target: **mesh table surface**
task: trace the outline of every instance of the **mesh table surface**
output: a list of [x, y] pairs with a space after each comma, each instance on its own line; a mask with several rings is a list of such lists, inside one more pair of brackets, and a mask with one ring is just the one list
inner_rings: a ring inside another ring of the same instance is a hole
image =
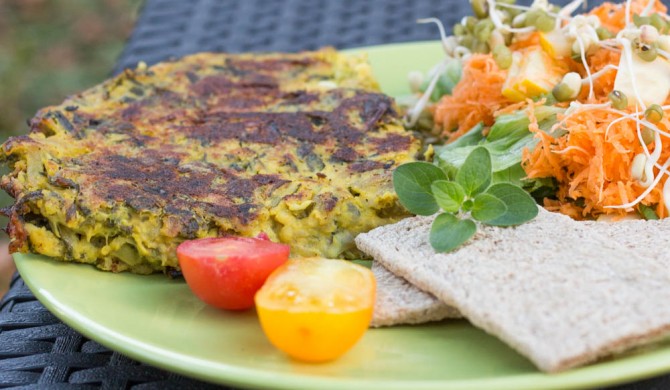
[[[267, 0], [146, 0], [135, 29], [113, 73], [142, 61], [151, 64], [161, 60], [201, 51], [295, 51], [313, 49], [326, 45], [346, 48], [388, 43], [436, 39], [437, 31], [434, 25], [416, 25], [416, 18], [437, 16], [449, 27], [470, 11], [466, 0], [368, 0]], [[19, 276], [15, 274], [10, 290], [0, 302], [0, 387], [48, 388], [171, 389], [191, 388], [198, 389], [220, 388], [137, 362], [91, 341], [65, 325], [36, 300]], [[619, 390], [670, 389], [670, 375], [613, 388]]]

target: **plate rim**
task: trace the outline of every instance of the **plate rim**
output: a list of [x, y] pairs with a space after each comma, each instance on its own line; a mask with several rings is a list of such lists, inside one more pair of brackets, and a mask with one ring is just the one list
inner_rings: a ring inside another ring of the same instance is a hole
[[[614, 385], [635, 381], [670, 372], [670, 347], [633, 357], [647, 361], [640, 370], [638, 364], [620, 360], [603, 362], [557, 374], [544, 374], [539, 371], [528, 374], [480, 379], [454, 380], [406, 380], [398, 381], [349, 378], [337, 379], [331, 377], [289, 373], [268, 372], [261, 369], [252, 369], [192, 357], [157, 347], [125, 336], [107, 327], [90, 320], [60, 302], [54, 295], [34, 284], [30, 276], [31, 263], [35, 261], [55, 261], [42, 255], [28, 254], [13, 254], [18, 270], [27, 286], [47, 309], [72, 329], [110, 349], [136, 360], [195, 379], [220, 385], [282, 389], [333, 389], [354, 388], [362, 390], [384, 389], [397, 390], [410, 388], [421, 390], [486, 390], [494, 388], [500, 390], [575, 389]], [[89, 267], [94, 271], [102, 272], [87, 264], [66, 264], [70, 266]], [[654, 358], [653, 353], [660, 354], [664, 359]], [[370, 329], [370, 333], [381, 329]], [[189, 365], [179, 365], [189, 361]], [[605, 371], [610, 375], [604, 376]]]

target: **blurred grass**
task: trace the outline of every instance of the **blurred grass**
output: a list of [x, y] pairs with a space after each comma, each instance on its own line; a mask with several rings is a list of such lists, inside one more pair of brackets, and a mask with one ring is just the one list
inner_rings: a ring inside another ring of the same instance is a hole
[[[4, 142], [8, 136], [27, 133], [26, 120], [34, 115], [39, 108], [61, 102], [66, 96], [101, 82], [108, 76], [131, 31], [142, 0], [0, 0], [0, 142]], [[11, 201], [3, 191], [0, 203], [3, 207]], [[2, 227], [7, 222], [0, 220]]]
[[19, 134], [26, 131], [25, 120], [33, 115], [37, 109], [47, 105], [59, 103], [68, 95], [98, 83], [108, 76], [131, 31], [141, 0], [2, 0], [0, 6], [0, 103], [2, 110], [0, 117], [0, 135], [3, 140], [10, 134]]
[[[141, 4], [141, 0], [0, 0], [0, 142], [4, 142], [9, 136], [27, 133], [28, 129], [26, 122], [41, 107], [59, 103], [67, 96], [96, 84], [108, 77], [131, 31]], [[0, 272], [0, 289], [0, 297], [8, 281], [5, 274], [8, 259], [4, 248], [4, 253], [0, 253]], [[11, 203], [10, 197], [0, 190], [0, 207]], [[8, 221], [3, 216], [0, 220], [0, 226], [4, 227]], [[8, 170], [3, 165], [1, 174]], [[5, 235], [0, 240], [7, 240]]]

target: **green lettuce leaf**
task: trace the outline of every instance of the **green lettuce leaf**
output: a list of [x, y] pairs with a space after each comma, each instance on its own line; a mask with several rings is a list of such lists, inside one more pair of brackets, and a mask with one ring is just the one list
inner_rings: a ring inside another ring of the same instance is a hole
[[[436, 154], [435, 161], [437, 165], [449, 174], [460, 169], [468, 155], [477, 147], [482, 146], [488, 150], [491, 156], [494, 177], [493, 182], [502, 181], [506, 176], [508, 181], [518, 184], [523, 176], [520, 164], [523, 150], [527, 148], [532, 150], [538, 141], [528, 129], [530, 122], [524, 110], [513, 113], [499, 116], [486, 137], [482, 136], [483, 124], [478, 124], [454, 142], [436, 148]], [[562, 108], [547, 106], [540, 106], [535, 108], [535, 115], [538, 120], [540, 128], [547, 132], [556, 121], [556, 114], [563, 112]]]

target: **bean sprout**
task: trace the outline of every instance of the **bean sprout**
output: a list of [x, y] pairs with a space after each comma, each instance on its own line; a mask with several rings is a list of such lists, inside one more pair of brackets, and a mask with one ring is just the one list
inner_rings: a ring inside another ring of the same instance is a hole
[[435, 23], [439, 30], [441, 42], [446, 55], [452, 56], [454, 48], [448, 38], [445, 31], [444, 27], [442, 23], [439, 19], [432, 17], [434, 18], [428, 18], [418, 19], [416, 22], [419, 24]]
[[629, 70], [630, 74], [631, 82], [633, 89], [635, 97], [640, 105], [641, 105], [643, 110], [646, 110], [647, 107], [641, 98], [638, 90], [637, 83], [634, 76], [633, 69], [632, 55], [631, 42], [627, 39], [622, 37], [618, 37], [617, 40], [622, 44], [623, 48], [623, 54]]
[[593, 81], [597, 79], [603, 75], [605, 73], [610, 70], [618, 70], [618, 66], [612, 65], [613, 64], [609, 64], [604, 67], [598, 71], [594, 73], [589, 77], [587, 77], [582, 80], [582, 84], [585, 84]]
[[593, 84], [593, 80], [591, 74], [590, 68], [586, 60], [586, 55], [583, 41], [581, 37], [577, 34], [576, 36], [576, 40], [578, 43], [580, 50], [580, 56], [583, 64], [585, 68], [587, 74], [587, 78], [589, 82], [589, 91], [588, 100], [594, 100]]
[[656, 0], [650, 0], [647, 4], [643, 10], [640, 14], [641, 16], [645, 16], [649, 15], [653, 8], [655, 1]]
[[[604, 206], [604, 208], [619, 209], [627, 209], [631, 208], [641, 202], [656, 186], [660, 181], [663, 175], [659, 173], [653, 181], [652, 185], [645, 189], [645, 191], [641, 194], [634, 200], [631, 202], [619, 205]], [[667, 169], [670, 165], [670, 158], [668, 158], [662, 166], [661, 169], [667, 173]]]
[[421, 113], [426, 106], [441, 74], [445, 71], [446, 65], [450, 62], [451, 58], [445, 58], [439, 65], [435, 74], [431, 80], [427, 88], [415, 106], [410, 109], [408, 113], [409, 119], [407, 123], [410, 127], [415, 125], [418, 120]]
[[535, 27], [530, 26], [521, 28], [513, 28], [505, 24], [500, 20], [499, 16], [495, 10], [496, 4], [494, 0], [486, 0], [489, 7], [489, 15], [491, 20], [495, 26], [502, 31], [506, 31], [512, 33], [516, 33], [520, 34], [525, 33], [536, 31]]

